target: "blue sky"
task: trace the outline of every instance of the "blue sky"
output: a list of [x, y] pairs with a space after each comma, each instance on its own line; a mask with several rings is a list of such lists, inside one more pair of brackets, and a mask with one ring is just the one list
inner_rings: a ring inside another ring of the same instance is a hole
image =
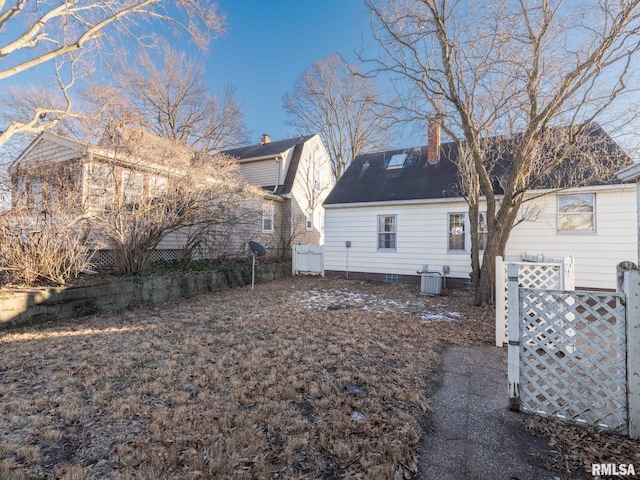
[[357, 60], [356, 52], [364, 45], [372, 46], [368, 11], [361, 0], [219, 0], [220, 7], [227, 15], [228, 32], [221, 38], [212, 42], [212, 49], [204, 58], [207, 80], [212, 91], [221, 91], [226, 83], [236, 87], [236, 94], [244, 109], [246, 123], [252, 132], [250, 140], [258, 142], [262, 133], [268, 133], [274, 141], [294, 135], [291, 128], [285, 125], [286, 115], [282, 106], [282, 95], [292, 90], [296, 78], [315, 61], [333, 52], [337, 52], [350, 62]]

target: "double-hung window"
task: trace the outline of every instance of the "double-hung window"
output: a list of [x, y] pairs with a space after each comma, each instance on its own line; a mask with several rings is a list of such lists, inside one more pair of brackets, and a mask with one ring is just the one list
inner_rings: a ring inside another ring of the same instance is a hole
[[396, 250], [397, 221], [397, 215], [378, 215], [378, 250]]
[[448, 251], [453, 252], [459, 251], [464, 253], [466, 250], [466, 213], [448, 213]]
[[479, 251], [484, 251], [486, 247], [488, 238], [487, 216], [486, 212], [480, 212], [478, 220], [478, 243]]
[[274, 205], [269, 203], [263, 203], [262, 210], [262, 233], [274, 233]]
[[144, 177], [142, 173], [133, 171], [123, 170], [121, 179], [122, 179], [121, 187], [123, 203], [124, 202], [130, 210], [136, 202], [140, 202], [143, 196], [144, 188]]
[[558, 207], [557, 226], [558, 232], [595, 232], [596, 228], [595, 215], [595, 194], [586, 194], [564, 195], [557, 196]]

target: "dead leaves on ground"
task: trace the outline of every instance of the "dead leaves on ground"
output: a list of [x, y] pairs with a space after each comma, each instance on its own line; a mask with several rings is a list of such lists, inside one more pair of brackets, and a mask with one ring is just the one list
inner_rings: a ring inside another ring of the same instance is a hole
[[[296, 278], [262, 284], [253, 291], [243, 288], [200, 297], [174, 305], [69, 321], [0, 334], [2, 383], [0, 387], [0, 478], [248, 478], [408, 478], [417, 470], [415, 452], [422, 434], [420, 425], [429, 407], [427, 385], [437, 361], [436, 349], [444, 340], [462, 344], [492, 341], [491, 311], [471, 308], [468, 292], [453, 292], [443, 297], [420, 297], [416, 288], [314, 278]], [[355, 394], [346, 387], [356, 385], [366, 394]]]

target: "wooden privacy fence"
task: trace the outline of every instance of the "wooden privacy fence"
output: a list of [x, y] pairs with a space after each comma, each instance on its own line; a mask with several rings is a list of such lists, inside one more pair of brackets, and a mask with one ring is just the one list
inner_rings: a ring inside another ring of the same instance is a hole
[[501, 256], [496, 256], [496, 332], [495, 336], [496, 346], [501, 347], [508, 342], [508, 313], [507, 290], [507, 266], [511, 264], [517, 265], [519, 286], [542, 289], [558, 289], [571, 290], [575, 289], [575, 271], [574, 260], [572, 256], [556, 259], [552, 259], [539, 255], [535, 257], [530, 257], [524, 254], [524, 258], [535, 258], [540, 261], [505, 262]]
[[625, 272], [624, 293], [553, 290], [526, 288], [519, 285], [518, 264], [508, 264], [508, 295], [509, 325], [508, 370], [510, 404], [512, 409], [610, 430], [638, 439], [640, 435], [640, 271]]
[[292, 273], [294, 276], [298, 274], [311, 274], [324, 276], [324, 250], [322, 245], [295, 245], [292, 250]]

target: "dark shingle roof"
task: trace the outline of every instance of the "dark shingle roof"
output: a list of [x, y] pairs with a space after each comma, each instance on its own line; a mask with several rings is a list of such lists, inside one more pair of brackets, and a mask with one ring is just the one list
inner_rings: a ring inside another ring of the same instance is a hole
[[[324, 205], [357, 203], [384, 202], [446, 198], [457, 198], [462, 197], [457, 165], [458, 149], [454, 142], [441, 144], [440, 161], [431, 165], [427, 161], [427, 147], [421, 147], [363, 154], [356, 157], [325, 200]], [[506, 167], [513, 161], [509, 144], [513, 145], [514, 137], [508, 138], [497, 139], [499, 154], [494, 151], [487, 154], [498, 160], [493, 169], [495, 194], [503, 193], [499, 183], [508, 181]], [[630, 162], [629, 158], [599, 126], [594, 124], [587, 132], [592, 144], [598, 144], [604, 157], [620, 155]], [[401, 153], [408, 155], [402, 168], [386, 168], [392, 156]], [[561, 177], [569, 178], [562, 171], [572, 170], [572, 179], [575, 180], [575, 170], [580, 159], [570, 159], [558, 171]], [[537, 188], [548, 188], [548, 182], [543, 178], [537, 183]], [[613, 177], [613, 169], [611, 182], [598, 182], [610, 184], [621, 183]]]
[[309, 135], [307, 136], [301, 136], [293, 138], [275, 141], [264, 144], [251, 145], [227, 150], [220, 152], [227, 155], [235, 157], [239, 160], [244, 160], [269, 156], [275, 156], [286, 151], [295, 146], [304, 143], [315, 135]]
[[[456, 176], [457, 169], [448, 154], [454, 144], [442, 144], [441, 162], [431, 165], [427, 162], [427, 147], [421, 147], [358, 155], [343, 175], [325, 201], [324, 204], [413, 200], [432, 198], [455, 197], [458, 183]], [[407, 157], [402, 168], [387, 169], [386, 166], [393, 155], [406, 153]]]

